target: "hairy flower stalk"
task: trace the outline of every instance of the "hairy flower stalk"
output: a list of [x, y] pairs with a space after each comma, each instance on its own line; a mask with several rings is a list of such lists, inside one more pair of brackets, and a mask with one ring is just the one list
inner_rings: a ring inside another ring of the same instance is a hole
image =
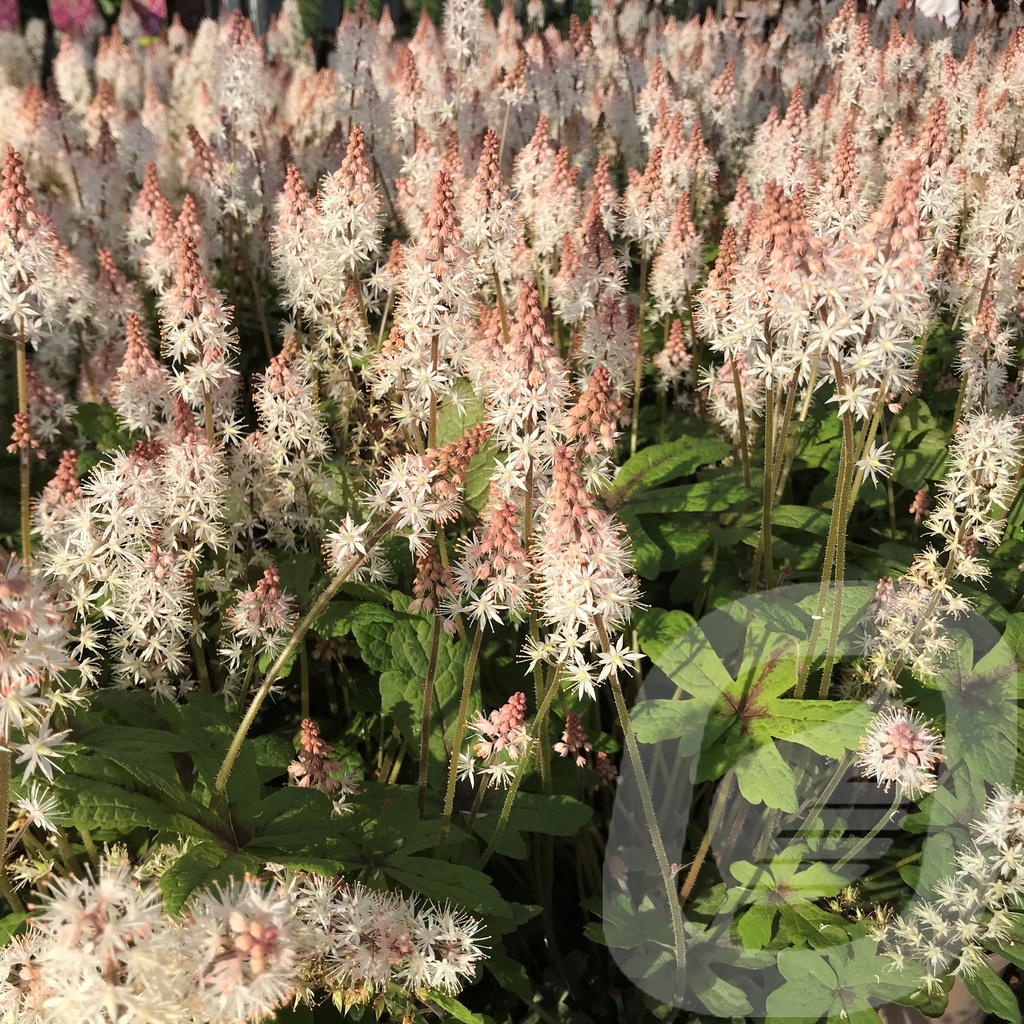
[[[680, 900], [677, 896], [675, 878], [665, 849], [638, 745], [630, 723], [628, 709], [618, 676], [618, 669], [613, 667], [609, 677], [616, 709], [639, 792], [645, 821], [659, 866], [671, 921], [675, 962], [674, 976], [675, 994], [680, 996], [685, 989], [687, 973], [687, 958]], [[608, 634], [601, 616], [595, 616], [593, 620], [604, 654], [609, 655], [612, 650]]]

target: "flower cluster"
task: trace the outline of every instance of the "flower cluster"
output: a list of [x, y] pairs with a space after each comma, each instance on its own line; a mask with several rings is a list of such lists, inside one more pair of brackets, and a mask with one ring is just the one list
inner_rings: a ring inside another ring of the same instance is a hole
[[941, 880], [934, 888], [934, 898], [916, 903], [907, 916], [897, 915], [875, 930], [883, 951], [901, 969], [911, 962], [924, 967], [928, 989], [937, 989], [948, 971], [970, 977], [986, 964], [986, 946], [1005, 942], [1013, 928], [1013, 914], [1024, 888], [1024, 868], [1021, 845], [1024, 840], [1024, 794], [1000, 785], [988, 799], [981, 817], [972, 822], [973, 843], [957, 853], [957, 873]]
[[874, 778], [887, 792], [893, 784], [899, 793], [913, 798], [917, 795], [934, 791], [936, 783], [933, 767], [944, 758], [941, 752], [941, 738], [919, 714], [894, 705], [876, 715], [862, 740], [858, 764], [867, 778]]
[[356, 774], [348, 770], [342, 763], [332, 760], [333, 747], [322, 739], [317, 724], [310, 719], [304, 719], [301, 726], [298, 758], [288, 766], [288, 771], [299, 787], [315, 789], [331, 797], [337, 814], [345, 809], [347, 798], [357, 793], [359, 789], [359, 780]]
[[264, 1018], [296, 999], [312, 1000], [324, 992], [362, 1003], [391, 984], [414, 992], [434, 988], [455, 994], [471, 976], [482, 958], [480, 923], [451, 908], [413, 903], [395, 894], [378, 892], [318, 875], [280, 873], [265, 881], [248, 876], [192, 895], [183, 914], [167, 914], [156, 882], [121, 859], [109, 857], [85, 877], [52, 880], [30, 919], [29, 930], [0, 951], [5, 977], [0, 986], [0, 1010], [6, 1019], [32, 1024], [74, 1019], [86, 1022], [158, 1020], [172, 1024], [232, 1024]]
[[506, 786], [514, 775], [519, 761], [528, 752], [530, 745], [529, 731], [525, 726], [525, 715], [527, 704], [525, 692], [514, 693], [505, 705], [488, 716], [480, 715], [469, 725], [476, 738], [471, 742], [469, 751], [460, 756], [459, 777], [473, 782], [478, 772], [489, 785]]

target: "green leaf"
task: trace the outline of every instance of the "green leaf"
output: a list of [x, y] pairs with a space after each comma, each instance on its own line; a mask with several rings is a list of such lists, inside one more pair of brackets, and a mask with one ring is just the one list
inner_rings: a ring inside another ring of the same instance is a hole
[[429, 999], [451, 1016], [451, 1018], [464, 1024], [485, 1024], [485, 1018], [471, 1011], [455, 998], [439, 990], [433, 989], [429, 991]]
[[312, 629], [323, 638], [342, 636], [352, 633], [357, 624], [377, 622], [388, 627], [394, 620], [395, 614], [391, 609], [382, 605], [358, 601], [337, 599], [330, 602], [318, 618]]
[[847, 750], [857, 750], [871, 715], [870, 710], [865, 703], [858, 701], [825, 701], [782, 698], [772, 702], [773, 715], [768, 726], [771, 734], [777, 738], [796, 742], [828, 758], [840, 758]]
[[457, 440], [469, 429], [481, 422], [486, 417], [486, 412], [469, 381], [464, 378], [459, 378], [449, 391], [450, 397], [443, 402], [437, 412], [436, 433], [436, 446], [439, 447]]
[[635, 514], [670, 515], [685, 513], [698, 513], [721, 512], [731, 509], [745, 501], [751, 495], [751, 489], [745, 486], [741, 479], [728, 477], [723, 474], [724, 479], [715, 478], [690, 484], [639, 492], [617, 508], [619, 512], [629, 511]]
[[903, 406], [894, 420], [891, 429], [893, 434], [904, 434], [910, 436], [916, 436], [939, 426], [938, 422], [926, 403], [916, 397]]
[[311, 580], [321, 565], [321, 560], [318, 554], [307, 552], [288, 552], [275, 563], [278, 569], [282, 588], [297, 595], [302, 602], [307, 602], [310, 596]]
[[820, 955], [808, 950], [782, 949], [778, 955], [778, 969], [787, 982], [768, 995], [766, 1008], [769, 1020], [795, 1018], [809, 1020], [809, 1007], [819, 1008], [822, 1015], [826, 1013], [834, 998], [837, 980], [834, 972]]
[[[466, 430], [485, 420], [486, 412], [470, 383], [461, 378], [450, 391], [457, 401], [445, 401], [439, 410], [437, 420], [436, 443], [438, 447], [458, 439]], [[477, 513], [482, 509], [488, 495], [490, 477], [493, 470], [496, 446], [489, 440], [477, 455], [472, 458], [467, 469], [464, 490], [465, 505]]]
[[694, 698], [685, 700], [667, 700], [659, 699], [643, 701], [634, 706], [630, 714], [630, 720], [638, 741], [645, 744], [651, 744], [673, 739], [681, 740], [679, 751], [680, 756], [694, 756], [699, 752], [711, 705], [704, 701]]
[[830, 527], [831, 519], [830, 514], [818, 509], [795, 505], [778, 505], [772, 511], [772, 525], [800, 530], [822, 537], [827, 535]]
[[534, 794], [520, 791], [516, 796], [510, 818], [518, 830], [564, 837], [575, 835], [593, 816], [593, 809], [574, 797], [563, 794]]
[[[710, 702], [716, 702], [736, 684], [726, 669], [711, 643], [699, 625], [693, 625], [671, 642], [663, 629], [661, 636], [650, 648], [643, 648], [652, 660], [676, 685], [680, 691]], [[666, 621], [665, 628], [669, 628], [671, 623]]]
[[844, 943], [849, 940], [845, 919], [839, 915], [823, 909], [808, 901], [780, 907], [780, 914], [785, 936], [791, 946], [798, 947], [805, 945], [813, 949], [827, 949]]
[[[382, 712], [392, 717], [414, 750], [419, 750], [422, 725], [424, 689], [429, 670], [434, 624], [431, 615], [397, 615], [386, 632], [386, 659], [379, 677]], [[439, 635], [434, 677], [434, 690], [428, 750], [435, 770], [447, 762], [449, 749], [445, 737], [453, 731], [457, 720], [466, 667], [466, 649], [442, 630]], [[474, 686], [468, 706], [470, 718], [480, 709], [480, 689]], [[374, 625], [373, 642], [380, 640], [379, 626]], [[358, 628], [354, 631], [365, 638], [371, 631]]]
[[[574, 798], [561, 794], [535, 794], [520, 792], [515, 800], [506, 826], [496, 849], [501, 855], [516, 859], [525, 859], [529, 853], [527, 838], [530, 834], [547, 834], [561, 836], [574, 836], [592, 816], [592, 809]], [[479, 814], [475, 821], [473, 831], [489, 843], [492, 839], [499, 820], [497, 813]]]
[[729, 445], [721, 441], [683, 436], [675, 441], [648, 446], [628, 460], [620, 470], [605, 497], [610, 508], [616, 509], [637, 492], [655, 487], [659, 484], [691, 474], [700, 466], [718, 462], [730, 454], [731, 449]]
[[116, 412], [111, 405], [84, 402], [78, 404], [77, 412], [72, 421], [74, 426], [84, 434], [100, 451], [109, 451], [125, 445], [130, 440], [130, 435], [122, 429]]
[[76, 475], [80, 480], [85, 478], [102, 459], [103, 457], [102, 453], [94, 449], [87, 449], [79, 452], [76, 463]]
[[739, 919], [736, 925], [736, 932], [746, 949], [760, 950], [771, 941], [776, 910], [771, 907], [758, 905], [748, 908]]
[[452, 901], [472, 911], [497, 918], [509, 918], [514, 911], [499, 894], [486, 874], [463, 865], [457, 865], [430, 857], [396, 854], [381, 866], [381, 870], [389, 877], [408, 889], [440, 902]]
[[[515, 994], [527, 1004], [531, 1002], [534, 991], [534, 987], [524, 966], [516, 960], [509, 956], [501, 942], [496, 941], [492, 945], [484, 962], [484, 967], [505, 991]], [[593, 927], [600, 928], [592, 922], [586, 926], [588, 931]]]
[[643, 524], [644, 530], [661, 551], [662, 555], [660, 567], [662, 571], [677, 569], [697, 561], [710, 544], [710, 539], [700, 521], [683, 518], [667, 519], [647, 516]]
[[102, 839], [113, 838], [122, 839], [127, 832], [140, 827], [154, 830], [177, 831], [182, 825], [182, 820], [157, 801], [147, 796], [101, 781], [79, 778], [73, 788], [61, 785], [66, 807], [76, 827], [94, 832]]
[[751, 1005], [743, 990], [705, 968], [700, 973], [704, 975], [699, 984], [699, 997], [709, 1012], [714, 1016], [722, 1018], [742, 1018], [751, 1012]]
[[270, 733], [255, 737], [249, 740], [253, 748], [258, 765], [265, 768], [283, 770], [295, 759], [295, 744], [284, 737], [276, 734]]
[[195, 890], [209, 886], [215, 881], [226, 881], [231, 874], [241, 875], [255, 863], [252, 859], [230, 854], [214, 842], [201, 842], [190, 847], [162, 873], [159, 883], [167, 912], [172, 915], [178, 914]]
[[18, 931], [28, 918], [28, 914], [24, 913], [12, 913], [0, 918], [0, 944], [5, 945], [9, 943], [11, 939]]
[[318, 37], [321, 31], [323, 12], [323, 0], [299, 0], [299, 12], [305, 36], [311, 38]]
[[918, 438], [916, 447], [901, 447], [896, 449], [891, 474], [893, 480], [908, 491], [915, 492], [928, 482], [939, 479], [944, 476], [949, 453], [947, 448], [948, 436], [943, 430], [932, 430]]
[[639, 576], [644, 579], [656, 579], [660, 572], [663, 554], [662, 550], [646, 531], [637, 516], [628, 510], [623, 510], [618, 513], [618, 518], [628, 533], [633, 553], [634, 568]]
[[965, 985], [981, 1009], [1013, 1024], [1020, 1024], [1021, 1018], [1020, 1009], [1015, 994], [987, 963], [979, 966], [976, 972], [969, 976], [964, 976]]
[[736, 777], [743, 796], [752, 804], [763, 803], [767, 806], [792, 813], [797, 810], [796, 782], [793, 770], [783, 759], [774, 743], [765, 743], [735, 766]]
[[658, 608], [652, 608], [638, 614], [634, 622], [641, 650], [653, 661], [657, 663], [660, 655], [681, 639], [695, 624], [693, 617], [685, 612], [677, 610], [668, 611]]

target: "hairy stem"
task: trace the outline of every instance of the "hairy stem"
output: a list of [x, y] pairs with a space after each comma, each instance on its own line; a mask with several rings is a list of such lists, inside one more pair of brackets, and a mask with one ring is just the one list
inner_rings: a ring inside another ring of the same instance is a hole
[[452, 748], [442, 821], [437, 849], [438, 857], [442, 854], [447, 843], [454, 806], [455, 791], [457, 782], [459, 758], [468, 715], [468, 708], [478, 657], [483, 635], [483, 624], [476, 631], [466, 668]]
[[420, 818], [425, 816], [428, 764], [429, 742], [434, 685], [442, 624], [440, 615], [435, 611], [433, 624], [431, 645], [426, 679], [424, 685], [421, 724], [420, 755], [418, 769], [418, 802]]
[[694, 859], [688, 871], [678, 895], [679, 904], [684, 905], [689, 898], [707, 854], [713, 837], [720, 824], [735, 781], [735, 774], [730, 774], [725, 786], [718, 791], [709, 819], [708, 825], [703, 835]]
[[[6, 749], [0, 749], [0, 837], [6, 838], [10, 813], [11, 752]], [[0, 891], [14, 912], [23, 913], [25, 909], [12, 884], [5, 861], [0, 867]]]
[[632, 417], [630, 441], [630, 457], [634, 456], [637, 450], [638, 440], [640, 402], [641, 396], [644, 359], [643, 331], [647, 281], [647, 268], [648, 260], [641, 254], [640, 266], [639, 306], [637, 324], [637, 346], [634, 379], [634, 388], [632, 408]]
[[744, 486], [748, 488], [752, 487], [748, 432], [739, 370], [735, 359], [731, 359], [732, 374], [738, 414], [740, 450], [744, 481]]
[[825, 699], [828, 695], [838, 642], [845, 575], [846, 534], [852, 506], [851, 495], [854, 461], [853, 416], [848, 412], [843, 415], [843, 448], [848, 451], [846, 470], [838, 482], [838, 508], [834, 507], [832, 519], [838, 524], [834, 554], [834, 574], [835, 586], [828, 642], [819, 690], [819, 699]]
[[[680, 903], [676, 893], [674, 876], [665, 849], [637, 742], [630, 723], [628, 710], [617, 672], [613, 671], [609, 678], [615, 705], [630, 761], [633, 769], [647, 827], [659, 866], [671, 920], [676, 963], [675, 994], [682, 995], [686, 977], [686, 955], [683, 922]], [[593, 621], [599, 636], [602, 649], [607, 655], [611, 648], [606, 628], [600, 616], [595, 616]]]
[[896, 784], [894, 797], [889, 810], [871, 830], [868, 834], [863, 837], [850, 851], [833, 866], [833, 871], [838, 871], [867, 847], [870, 842], [874, 839], [886, 824], [897, 812], [903, 797], [903, 792]]

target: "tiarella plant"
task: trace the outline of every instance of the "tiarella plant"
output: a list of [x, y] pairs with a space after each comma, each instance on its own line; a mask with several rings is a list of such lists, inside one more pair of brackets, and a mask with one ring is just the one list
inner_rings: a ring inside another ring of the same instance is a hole
[[685, 18], [644, 0], [609, 0], [545, 26], [546, 9], [455, 0], [401, 39], [389, 11], [347, 10], [325, 66], [318, 66], [297, 1], [287, 0], [261, 39], [239, 10], [188, 33], [177, 19], [155, 38], [130, 4], [102, 36], [90, 2], [54, 15], [56, 55], [44, 66], [46, 27], [0, 8], [0, 332], [9, 441], [0, 488], [0, 1015], [17, 1024], [224, 1024], [261, 1019], [666, 1020], [874, 1021], [886, 1001], [940, 1014], [958, 977], [984, 1012], [1020, 1024], [1017, 995], [989, 954], [1024, 969], [1024, 806], [1019, 659], [1024, 656], [1024, 394], [1018, 374], [1024, 256], [1024, 17], [972, 0], [955, 33], [891, 0], [860, 14], [852, 0], [797, 0], [738, 19]]

